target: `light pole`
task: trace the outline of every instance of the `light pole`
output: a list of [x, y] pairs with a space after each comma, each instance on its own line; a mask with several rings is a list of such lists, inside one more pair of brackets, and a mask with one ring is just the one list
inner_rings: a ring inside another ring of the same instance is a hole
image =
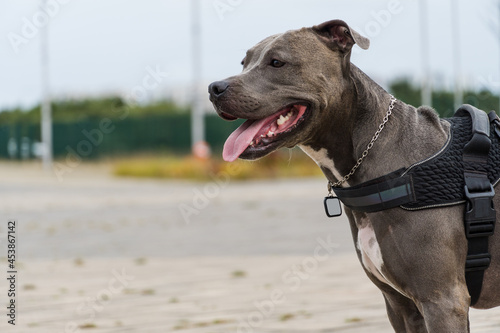
[[430, 67], [429, 54], [430, 50], [429, 43], [429, 29], [427, 17], [427, 0], [421, 0], [419, 3], [419, 9], [421, 32], [420, 30], [421, 46], [420, 44], [421, 52], [422, 77], [421, 86], [421, 104], [433, 107], [432, 106], [432, 89], [430, 75]]
[[[41, 30], [41, 85], [42, 89], [41, 118], [41, 128], [42, 152], [43, 167], [45, 171], [50, 171], [52, 168], [53, 157], [52, 148], [52, 127], [51, 102], [49, 84], [49, 64], [48, 41], [48, 31], [49, 23], [43, 28]], [[42, 7], [45, 7], [47, 0], [42, 0]]]
[[461, 70], [461, 65], [460, 44], [459, 40], [460, 36], [459, 15], [458, 1], [454, 0], [451, 0], [452, 40], [453, 60], [454, 74], [455, 78], [454, 91], [454, 104], [455, 110], [459, 108], [463, 103], [463, 96]]
[[201, 51], [200, 6], [199, 0], [192, 0], [191, 3], [191, 18], [192, 62], [193, 77], [192, 88], [191, 135], [191, 144], [192, 152], [196, 156], [205, 155], [200, 150], [204, 151], [205, 140], [204, 125], [203, 102], [201, 98], [201, 82], [202, 78]]

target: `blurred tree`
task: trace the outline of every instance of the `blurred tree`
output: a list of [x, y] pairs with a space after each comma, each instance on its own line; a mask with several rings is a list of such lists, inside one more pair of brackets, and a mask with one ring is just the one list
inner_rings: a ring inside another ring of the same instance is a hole
[[[53, 122], [63, 123], [83, 121], [91, 119], [114, 118], [124, 114], [131, 117], [144, 117], [157, 115], [176, 114], [181, 114], [188, 113], [188, 109], [180, 106], [171, 101], [160, 101], [149, 104], [141, 105], [126, 105], [124, 101], [119, 97], [105, 97], [101, 98], [89, 98], [78, 100], [73, 99], [56, 101], [52, 102], [52, 114]], [[40, 104], [28, 109], [22, 109], [18, 108], [0, 111], [0, 124], [10, 124], [22, 122], [38, 124], [40, 121]]]
[[411, 105], [416, 106], [416, 107], [420, 105], [421, 97], [421, 89], [418, 87], [410, 83], [410, 81], [406, 79], [398, 79], [389, 84], [389, 89], [394, 96], [404, 102]]
[[[416, 107], [420, 106], [421, 94], [420, 87], [413, 84], [406, 78], [394, 80], [389, 86], [389, 91], [397, 98], [408, 104], [412, 105]], [[498, 114], [499, 97], [484, 88], [483, 90], [477, 91], [468, 90], [464, 91], [464, 103], [469, 104], [486, 111], [496, 110]], [[435, 89], [432, 94], [432, 98], [433, 108], [438, 112], [441, 117], [450, 117], [455, 113], [454, 102], [454, 95], [452, 91], [441, 89]]]

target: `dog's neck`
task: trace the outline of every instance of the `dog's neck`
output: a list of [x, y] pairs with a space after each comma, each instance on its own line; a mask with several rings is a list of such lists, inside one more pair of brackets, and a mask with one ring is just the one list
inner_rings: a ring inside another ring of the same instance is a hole
[[[340, 180], [351, 171], [356, 162], [362, 155], [387, 113], [391, 100], [391, 95], [382, 88], [355, 66], [351, 64], [351, 73], [348, 84], [343, 93], [340, 101], [333, 101], [329, 107], [331, 121], [323, 122], [322, 126], [313, 139], [300, 147], [321, 167], [328, 180], [334, 183]], [[439, 150], [446, 141], [448, 130], [431, 109], [417, 109], [398, 100], [395, 104], [393, 112], [376, 142], [357, 170], [342, 186], [349, 186], [373, 179], [403, 167], [407, 167]]]

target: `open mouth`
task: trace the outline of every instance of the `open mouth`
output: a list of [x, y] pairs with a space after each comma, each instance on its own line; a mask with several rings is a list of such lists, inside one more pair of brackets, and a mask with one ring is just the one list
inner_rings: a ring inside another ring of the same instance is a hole
[[[248, 120], [241, 125], [229, 136], [224, 145], [223, 154], [224, 161], [232, 162], [245, 152], [249, 153], [255, 151], [259, 151], [264, 152], [275, 148], [282, 139], [296, 128], [304, 120], [306, 112], [309, 108], [305, 105], [298, 104], [294, 104], [286, 107], [271, 116], [258, 120]], [[224, 118], [232, 121], [234, 117], [226, 114]]]

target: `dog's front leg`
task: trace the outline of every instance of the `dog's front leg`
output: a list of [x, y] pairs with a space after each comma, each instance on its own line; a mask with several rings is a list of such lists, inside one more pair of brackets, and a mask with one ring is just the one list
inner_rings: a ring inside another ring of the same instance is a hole
[[[464, 266], [466, 246], [463, 234], [462, 225], [458, 223], [461, 212], [456, 209], [449, 209], [441, 215], [431, 211], [414, 213], [405, 219], [394, 216], [392, 227], [385, 229], [385, 235], [379, 232], [385, 228], [376, 228], [379, 234], [381, 242], [380, 246], [386, 260], [381, 272], [395, 288], [395, 292], [404, 293], [401, 297], [392, 296], [390, 300], [401, 316], [405, 321], [407, 332], [426, 332], [422, 327], [424, 322], [428, 333], [469, 333], [468, 313], [470, 300], [464, 278]], [[424, 319], [419, 322], [418, 312]], [[414, 306], [405, 299], [413, 300]], [[419, 312], [413, 311], [415, 306]], [[385, 293], [386, 300], [390, 298]]]
[[359, 213], [352, 214], [346, 208], [359, 257], [366, 272], [384, 294], [390, 319], [396, 332], [459, 333], [469, 333], [468, 320], [469, 297], [464, 276], [464, 264], [467, 244], [464, 236], [463, 225], [458, 222], [463, 212], [459, 209], [447, 208], [449, 209], [429, 210], [409, 213], [401, 209], [369, 214]]
[[[465, 254], [467, 246], [462, 225], [459, 221], [463, 213], [461, 209], [448, 208], [408, 213], [397, 209], [388, 214], [378, 214], [372, 221], [385, 261], [381, 269], [383, 276], [396, 288], [392, 294], [384, 293], [387, 303], [392, 302], [392, 306], [405, 322], [407, 332], [427, 332], [421, 327], [424, 323], [428, 333], [469, 333], [468, 315], [470, 298], [465, 284], [464, 273]], [[397, 293], [404, 293], [396, 298]], [[419, 318], [419, 313], [424, 321]]]
[[438, 332], [461, 333], [470, 333], [468, 311], [469, 313], [469, 303], [470, 299], [468, 293], [467, 288], [463, 282], [456, 281], [456, 283], [447, 285], [439, 291], [436, 291], [431, 299], [418, 301], [417, 305], [424, 316], [427, 328], [429, 333]]
[[416, 303], [412, 300], [400, 294], [387, 286], [378, 286], [382, 291], [385, 299], [388, 317], [396, 333], [442, 333], [446, 332], [453, 333], [470, 333], [467, 312], [462, 308], [456, 306], [455, 301], [451, 295], [447, 295], [439, 301], [418, 302]]
[[380, 284], [379, 287], [383, 293], [386, 305], [388, 317], [396, 333], [428, 333], [424, 318], [415, 304], [412, 300], [395, 291], [391, 288]]

